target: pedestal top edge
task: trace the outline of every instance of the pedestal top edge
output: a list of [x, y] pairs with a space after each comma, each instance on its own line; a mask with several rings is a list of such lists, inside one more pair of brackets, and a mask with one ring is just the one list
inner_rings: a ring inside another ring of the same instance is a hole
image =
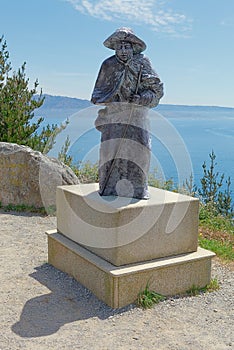
[[62, 190], [64, 192], [70, 193], [78, 196], [79, 197], [85, 197], [88, 201], [92, 201], [101, 203], [105, 205], [117, 208], [126, 207], [139, 207], [152, 206], [166, 204], [170, 204], [181, 202], [199, 202], [198, 198], [196, 198], [186, 195], [165, 190], [149, 186], [150, 198], [147, 200], [140, 200], [133, 198], [122, 197], [106, 196], [101, 197], [98, 192], [99, 187], [97, 183], [92, 183], [90, 184], [66, 185], [57, 187], [58, 191]]

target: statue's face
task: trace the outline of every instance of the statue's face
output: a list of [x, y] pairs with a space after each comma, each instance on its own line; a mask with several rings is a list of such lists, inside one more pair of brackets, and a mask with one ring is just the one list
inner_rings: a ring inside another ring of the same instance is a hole
[[121, 60], [125, 62], [126, 62], [133, 57], [133, 49], [131, 43], [122, 41], [116, 44], [115, 51], [117, 57]]

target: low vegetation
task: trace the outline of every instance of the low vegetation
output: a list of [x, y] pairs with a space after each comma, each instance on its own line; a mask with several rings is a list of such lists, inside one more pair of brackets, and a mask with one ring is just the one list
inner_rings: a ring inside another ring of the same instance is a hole
[[194, 285], [186, 292], [186, 295], [191, 296], [196, 296], [203, 293], [212, 292], [218, 290], [220, 287], [217, 278], [215, 278], [211, 280], [209, 284], [204, 287], [201, 288]]
[[[144, 309], [148, 309], [151, 308], [160, 302], [165, 300], [168, 298], [167, 297], [154, 291], [149, 288], [149, 283], [147, 283], [145, 289], [138, 294], [138, 297], [136, 301], [136, 305]], [[211, 279], [210, 283], [203, 287], [199, 287], [195, 285], [191, 285], [193, 286], [183, 294], [180, 296], [196, 296], [201, 294], [213, 292], [219, 289], [220, 287], [217, 278], [212, 278], [214, 279]]]
[[154, 305], [166, 299], [166, 297], [154, 291], [149, 289], [149, 285], [148, 282], [144, 290], [140, 292], [137, 299], [136, 304], [144, 309], [152, 308]]
[[199, 245], [204, 248], [215, 252], [217, 256], [228, 262], [230, 261], [234, 261], [234, 252], [233, 248], [234, 240], [234, 214], [230, 186], [231, 185], [230, 176], [226, 181], [226, 188], [224, 187], [224, 183], [225, 178], [224, 174], [219, 174], [215, 169], [217, 164], [215, 161], [216, 157], [214, 151], [209, 154], [210, 160], [210, 166], [208, 169], [204, 161], [203, 166], [204, 175], [201, 181], [201, 189], [198, 189], [200, 200], [200, 205], [199, 220], [200, 224], [199, 233]]
[[56, 215], [56, 208], [55, 206], [45, 207], [37, 207], [29, 205], [21, 204], [16, 205], [11, 203], [10, 203], [7, 205], [2, 205], [1, 201], [0, 203], [0, 210], [5, 211], [3, 212], [8, 212], [27, 213], [33, 213], [38, 214], [42, 216], [51, 216], [51, 217]]

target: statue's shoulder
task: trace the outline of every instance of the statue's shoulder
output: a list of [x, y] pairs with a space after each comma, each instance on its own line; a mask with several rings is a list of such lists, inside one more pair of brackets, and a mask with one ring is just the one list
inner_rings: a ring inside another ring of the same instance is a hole
[[141, 64], [142, 65], [146, 68], [150, 69], [151, 67], [151, 63], [148, 57], [143, 54], [135, 54], [134, 56], [134, 60], [137, 64]]
[[140, 62], [149, 62], [149, 58], [143, 54], [141, 53], [137, 54], [134, 55], [134, 60]]
[[109, 57], [103, 61], [102, 66], [103, 67], [107, 67], [111, 66], [117, 62], [116, 56], [114, 55], [110, 57]]

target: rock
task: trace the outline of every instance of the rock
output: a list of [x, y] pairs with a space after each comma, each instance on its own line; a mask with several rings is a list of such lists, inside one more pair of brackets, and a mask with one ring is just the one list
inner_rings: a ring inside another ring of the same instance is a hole
[[78, 179], [72, 170], [61, 162], [54, 158], [50, 158], [37, 151], [33, 151], [31, 148], [24, 146], [10, 143], [0, 142], [0, 201], [3, 206], [10, 204], [33, 206], [36, 208], [46, 207], [44, 208], [54, 207], [56, 202], [56, 186], [63, 185], [77, 184], [79, 183]]

